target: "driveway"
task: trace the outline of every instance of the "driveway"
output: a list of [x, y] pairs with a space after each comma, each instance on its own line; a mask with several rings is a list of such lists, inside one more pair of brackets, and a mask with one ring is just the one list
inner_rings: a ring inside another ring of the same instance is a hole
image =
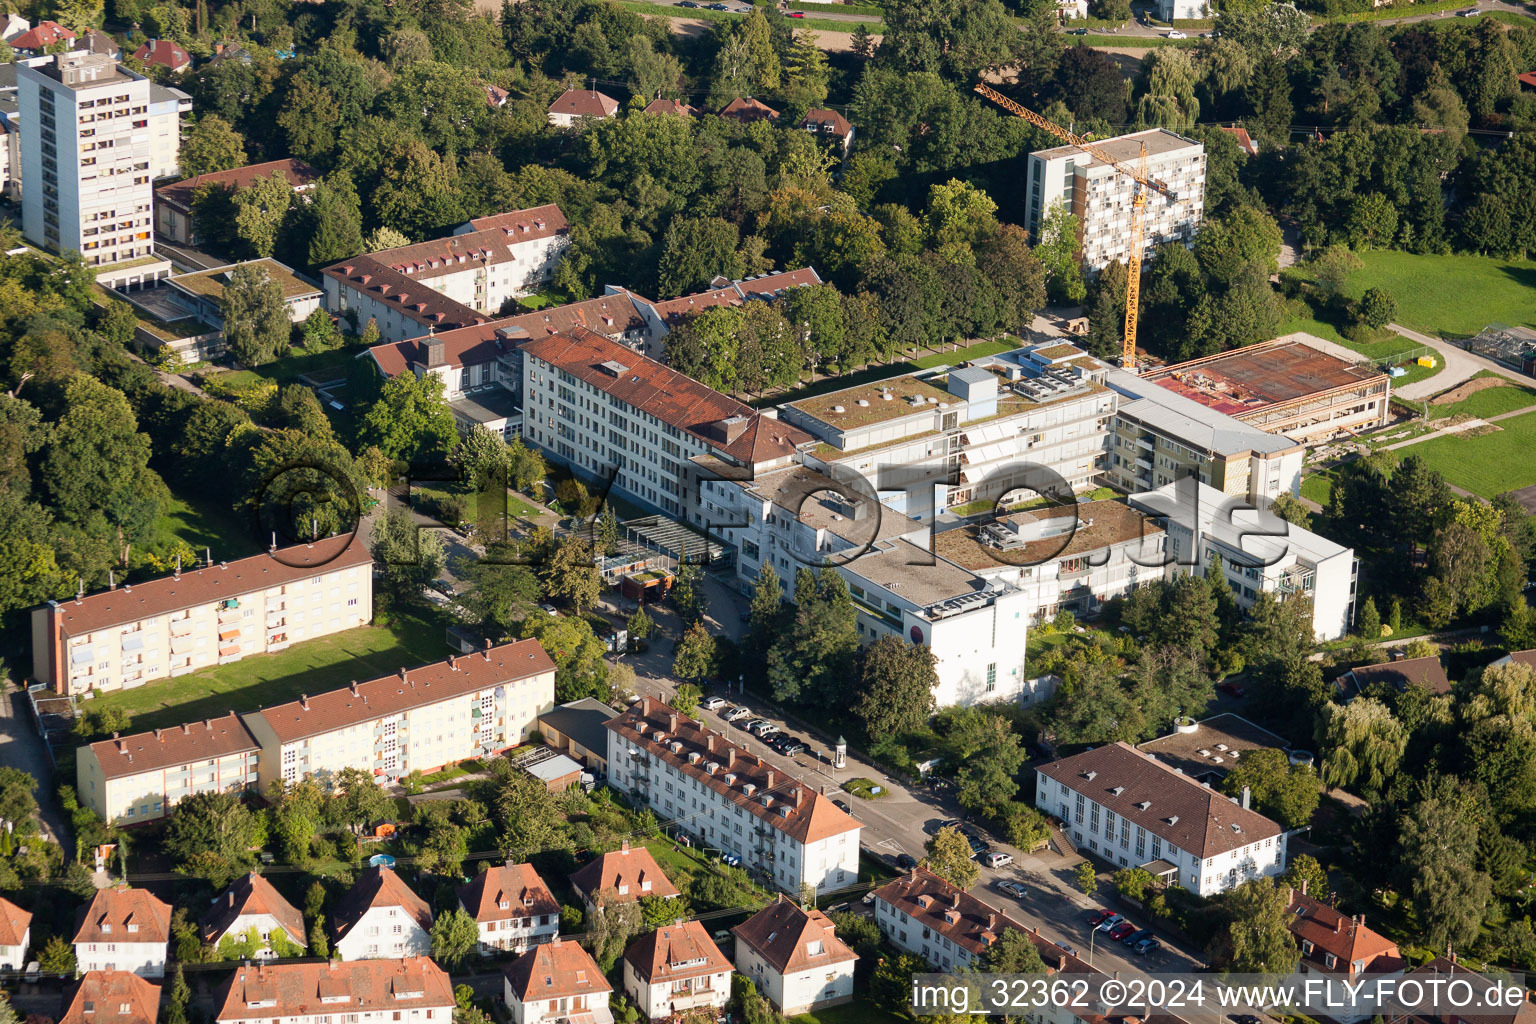
[[1495, 373], [1517, 383], [1528, 384], [1530, 379], [1490, 359], [1477, 355], [1437, 337], [1412, 330], [1391, 322], [1388, 328], [1408, 339], [1433, 348], [1443, 361], [1443, 369], [1432, 377], [1392, 390], [1395, 396], [1418, 401], [1454, 387], [1484, 370]]
[[[39, 783], [36, 795], [45, 831], [62, 844], [67, 843], [70, 833], [55, 798], [54, 768], [46, 748], [46, 740], [38, 733], [31, 715], [28, 697], [23, 687], [7, 679], [0, 701], [0, 765], [16, 768], [28, 773]], [[73, 785], [75, 780], [69, 778], [68, 783]]]

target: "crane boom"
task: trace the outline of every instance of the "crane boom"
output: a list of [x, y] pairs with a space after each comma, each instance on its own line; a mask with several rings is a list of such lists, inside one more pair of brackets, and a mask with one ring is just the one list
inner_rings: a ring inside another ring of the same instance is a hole
[[1143, 220], [1148, 190], [1157, 190], [1175, 202], [1179, 196], [1163, 182], [1148, 175], [1146, 147], [1142, 143], [1137, 163], [1133, 166], [1118, 160], [1090, 140], [1062, 127], [983, 84], [974, 87], [977, 93], [1048, 133], [1089, 154], [1135, 182], [1137, 186], [1132, 198], [1131, 238], [1127, 264], [1128, 276], [1121, 363], [1125, 369], [1135, 369], [1140, 273], [1142, 258]]

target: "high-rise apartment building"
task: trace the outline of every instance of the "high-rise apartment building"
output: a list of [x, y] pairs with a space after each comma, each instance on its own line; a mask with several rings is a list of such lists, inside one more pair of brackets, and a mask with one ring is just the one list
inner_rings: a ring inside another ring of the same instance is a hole
[[152, 187], [156, 147], [150, 122], [151, 82], [104, 55], [73, 53], [56, 57], [51, 63], [17, 67], [20, 117], [26, 127], [22, 137], [23, 231], [28, 240], [54, 252], [78, 251], [91, 266], [104, 266], [147, 258], [153, 254]]

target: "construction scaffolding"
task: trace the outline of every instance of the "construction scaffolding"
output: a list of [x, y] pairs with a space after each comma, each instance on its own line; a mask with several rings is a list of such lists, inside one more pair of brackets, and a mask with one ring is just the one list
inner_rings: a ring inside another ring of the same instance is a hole
[[1499, 323], [1492, 323], [1478, 334], [1462, 343], [1466, 349], [1474, 354], [1494, 360], [1528, 375], [1536, 376], [1536, 330]]

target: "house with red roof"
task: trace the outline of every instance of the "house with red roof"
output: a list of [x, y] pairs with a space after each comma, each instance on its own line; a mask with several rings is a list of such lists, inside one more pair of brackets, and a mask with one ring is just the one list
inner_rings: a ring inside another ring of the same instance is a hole
[[70, 990], [59, 1024], [157, 1024], [161, 987], [127, 970], [93, 970], [85, 973]]
[[256, 956], [261, 959], [280, 956], [279, 949], [294, 947], [302, 951], [307, 945], [307, 937], [302, 914], [261, 875], [253, 871], [236, 881], [214, 901], [199, 922], [203, 942], [216, 947], [226, 938], [238, 943], [254, 936], [259, 946]]
[[832, 922], [816, 907], [805, 908], [783, 896], [732, 929], [736, 939], [734, 957], [736, 969], [755, 982], [758, 989], [782, 1015], [795, 1016], [852, 1001], [856, 953], [837, 937]]
[[460, 907], [476, 920], [481, 948], [487, 952], [502, 951], [521, 951], [553, 940], [558, 936], [560, 921], [560, 906], [542, 879], [530, 864], [510, 863], [495, 865], [480, 873], [470, 882], [456, 890]]
[[682, 101], [670, 99], [657, 98], [649, 102], [641, 112], [648, 114], [669, 114], [686, 117], [693, 117], [697, 115], [697, 109]]
[[851, 146], [856, 130], [846, 118], [834, 110], [822, 108], [810, 108], [799, 124], [801, 129], [838, 144], [845, 154]]
[[555, 1024], [561, 1022], [588, 1024], [613, 1024], [610, 1002], [611, 986], [590, 954], [577, 943], [556, 938], [550, 942], [536, 946], [503, 968], [504, 979], [503, 998], [513, 1024]]
[[619, 849], [600, 854], [570, 877], [571, 884], [590, 912], [605, 904], [634, 902], [649, 896], [668, 898], [680, 895], [679, 891], [662, 870], [649, 850], [644, 845], [632, 845], [627, 839], [622, 841]]
[[186, 178], [155, 189], [156, 231], [175, 244], [192, 245], [203, 241], [194, 219], [194, 200], [201, 188], [216, 187], [232, 193], [251, 186], [259, 179], [267, 179], [280, 174], [297, 195], [307, 195], [321, 178], [319, 172], [302, 160], [295, 158], [284, 158]]
[[428, 957], [420, 956], [396, 959], [269, 964], [263, 961], [237, 967], [224, 983], [214, 1019], [219, 1024], [337, 1024], [344, 1021], [383, 1022], [395, 1021], [404, 1024], [449, 1024], [456, 1005], [450, 976]]
[[780, 116], [780, 112], [752, 97], [739, 98], [733, 100], [722, 109], [719, 116], [746, 124], [764, 120], [777, 120]]
[[650, 1019], [654, 1021], [701, 1008], [723, 1008], [730, 999], [732, 965], [719, 950], [701, 921], [691, 920], [661, 927], [637, 940], [626, 950], [623, 960], [623, 985], [626, 996]]
[[163, 67], [173, 72], [179, 72], [190, 66], [191, 58], [185, 49], [171, 40], [159, 39], [150, 39], [138, 47], [132, 56], [145, 64]]
[[163, 977], [170, 937], [171, 907], [146, 890], [121, 885], [97, 891], [90, 904], [79, 913], [73, 942], [79, 971], [126, 972], [152, 978]]
[[602, 119], [616, 116], [619, 108], [618, 101], [598, 91], [573, 89], [565, 92], [549, 105], [547, 112], [548, 123], [557, 127], [577, 127], [586, 119]]
[[31, 28], [16, 35], [9, 40], [12, 49], [26, 55], [38, 55], [58, 43], [72, 43], [77, 37], [75, 32], [51, 20], [43, 20]]
[[30, 924], [33, 914], [0, 897], [0, 970], [20, 970], [25, 967], [27, 952], [30, 945]]
[[[1329, 1005], [1337, 1009], [1328, 1016], [1341, 1024], [1359, 1024], [1387, 1008], [1373, 1000], [1374, 984], [1363, 991], [1352, 988], [1368, 978], [1401, 978], [1408, 964], [1394, 941], [1367, 927], [1364, 914], [1348, 915], [1308, 894], [1304, 882], [1301, 888], [1289, 890], [1286, 923], [1297, 942], [1301, 955], [1297, 970], [1304, 975], [1322, 976], [1330, 992]], [[1354, 998], [1346, 998], [1345, 991], [1360, 991]]]
[[432, 913], [427, 903], [411, 890], [392, 868], [374, 865], [363, 872], [335, 910], [332, 921], [333, 947], [337, 956], [344, 960], [398, 959], [404, 957], [426, 957], [431, 951]]

